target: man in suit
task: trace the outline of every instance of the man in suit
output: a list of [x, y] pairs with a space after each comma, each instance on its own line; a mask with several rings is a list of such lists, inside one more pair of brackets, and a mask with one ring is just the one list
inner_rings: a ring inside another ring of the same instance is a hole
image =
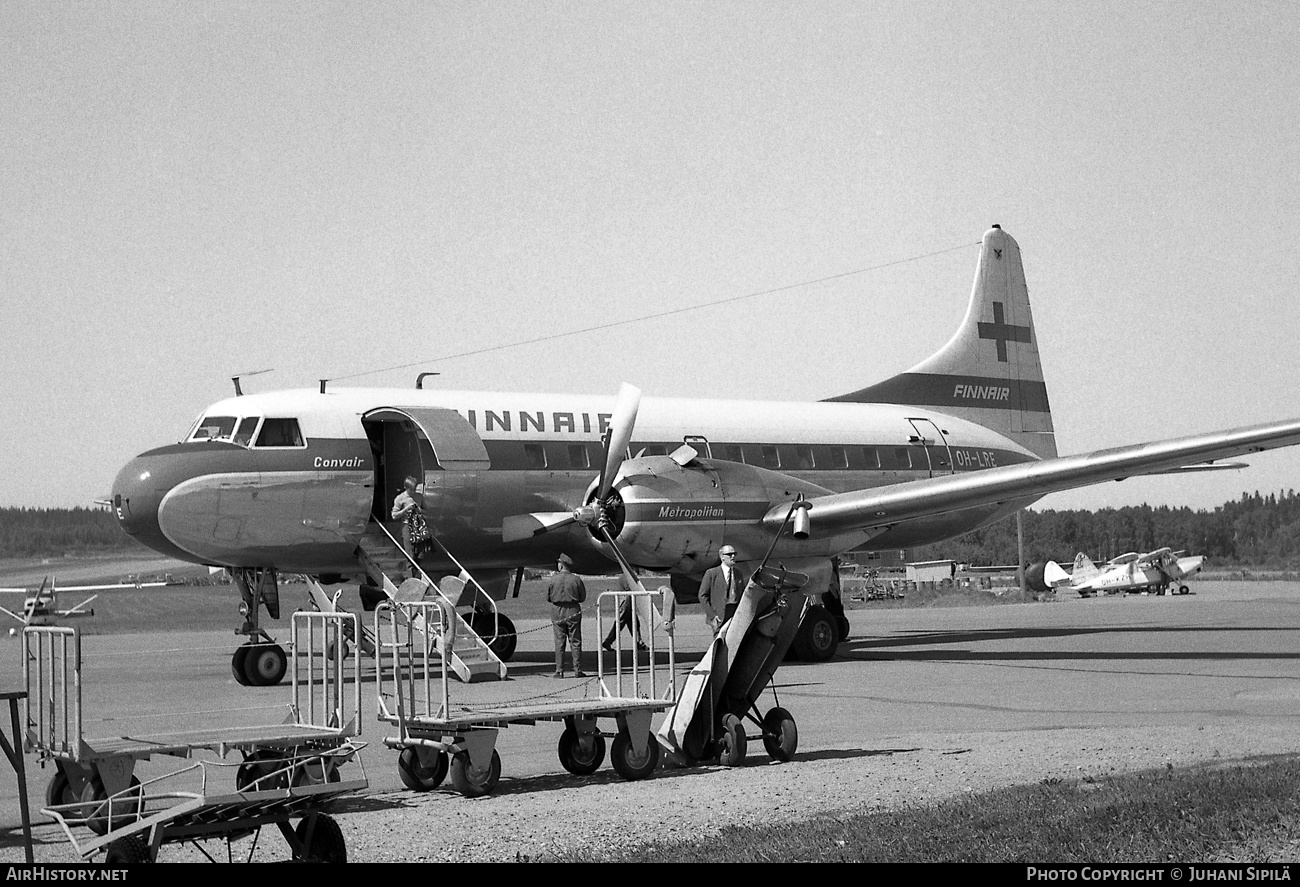
[[705, 617], [715, 637], [724, 622], [732, 617], [749, 578], [736, 564], [736, 549], [728, 543], [720, 549], [721, 564], [706, 571], [701, 582], [699, 598], [704, 607]]

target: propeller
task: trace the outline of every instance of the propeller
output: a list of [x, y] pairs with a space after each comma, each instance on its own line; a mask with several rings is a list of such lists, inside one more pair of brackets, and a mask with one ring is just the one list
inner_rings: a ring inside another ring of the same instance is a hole
[[610, 422], [602, 438], [604, 453], [595, 494], [591, 502], [569, 512], [540, 512], [508, 516], [503, 520], [502, 537], [505, 542], [519, 541], [576, 523], [597, 527], [606, 541], [610, 541], [605, 513], [605, 504], [624, 460], [633, 432], [642, 391], [627, 383], [623, 383]]

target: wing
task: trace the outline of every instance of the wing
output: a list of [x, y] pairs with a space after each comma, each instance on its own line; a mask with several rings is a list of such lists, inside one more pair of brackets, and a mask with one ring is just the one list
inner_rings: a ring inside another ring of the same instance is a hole
[[[1183, 466], [1300, 444], [1300, 420], [1290, 420], [1183, 438], [1148, 443], [916, 481], [879, 488], [818, 496], [807, 499], [813, 533], [854, 529], [884, 528], [903, 521], [1019, 499], [1034, 500], [1046, 494], [1129, 477], [1158, 473]], [[776, 530], [785, 520], [792, 503], [786, 502], [772, 507], [763, 518], [764, 525]]]

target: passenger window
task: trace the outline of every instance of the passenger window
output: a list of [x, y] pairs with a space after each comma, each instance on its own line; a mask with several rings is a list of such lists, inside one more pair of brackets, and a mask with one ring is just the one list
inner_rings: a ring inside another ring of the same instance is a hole
[[881, 466], [878, 450], [874, 447], [864, 447], [861, 449], [866, 469], [879, 469]]
[[796, 467], [800, 470], [810, 470], [815, 466], [812, 446], [799, 445], [795, 447], [796, 461]]
[[912, 467], [911, 452], [910, 448], [906, 447], [894, 447], [894, 454], [897, 467], [901, 469], [908, 469]]
[[237, 418], [226, 416], [203, 417], [191, 437], [191, 441], [218, 440], [228, 440], [234, 429]]
[[261, 417], [246, 417], [240, 421], [238, 428], [233, 437], [233, 442], [240, 445], [245, 446], [251, 445], [257, 425]]
[[775, 445], [765, 445], [761, 447], [761, 455], [763, 467], [775, 469], [780, 467], [780, 459], [778, 449]]
[[545, 451], [542, 445], [538, 444], [524, 444], [525, 467], [529, 469], [543, 469], [547, 467]]
[[304, 444], [297, 419], [291, 418], [265, 418], [255, 444], [259, 447], [302, 447]]
[[826, 467], [833, 469], [844, 469], [848, 467], [847, 454], [843, 447], [829, 447], [824, 450], [824, 454], [826, 461]]
[[584, 469], [590, 467], [590, 459], [588, 451], [585, 445], [579, 444], [572, 444], [568, 446], [569, 467]]
[[744, 459], [741, 446], [737, 444], [727, 444], [725, 447], [725, 460], [739, 463], [744, 462]]

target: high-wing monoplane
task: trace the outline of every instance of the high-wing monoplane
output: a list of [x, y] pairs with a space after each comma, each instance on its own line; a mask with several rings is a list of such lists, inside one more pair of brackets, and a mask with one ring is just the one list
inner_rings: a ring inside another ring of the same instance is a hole
[[[679, 601], [689, 603], [723, 543], [733, 545], [750, 570], [764, 559], [810, 577], [803, 591], [817, 602], [831, 589], [834, 559], [845, 552], [905, 548], [947, 539], [1003, 518], [1051, 492], [1134, 476], [1167, 472], [1300, 442], [1300, 419], [1059, 457], [1018, 244], [997, 225], [984, 235], [967, 313], [948, 344], [915, 367], [884, 381], [812, 403], [644, 397], [629, 384], [616, 396], [432, 390], [420, 385], [405, 389], [333, 388], [242, 394], [208, 407], [179, 442], [143, 453], [119, 471], [112, 503], [121, 527], [147, 546], [183, 560], [228, 568], [241, 594], [248, 643], [236, 650], [231, 669], [244, 683], [274, 683], [284, 674], [285, 652], [259, 627], [259, 608], [278, 613], [278, 574], [303, 573], [324, 584], [357, 582], [364, 601], [392, 591], [413, 571], [435, 588], [441, 578], [468, 575], [455, 599], [468, 624], [504, 661], [513, 651], [513, 629], [493, 604], [519, 588], [525, 566], [554, 564], [560, 552], [570, 555], [579, 573], [645, 570], [668, 573]], [[423, 511], [434, 540], [412, 559], [404, 552], [389, 510], [407, 475], [424, 484]], [[794, 648], [803, 658], [828, 659], [837, 646], [837, 622], [823, 606], [806, 607]]]
[[1204, 556], [1187, 556], [1185, 551], [1176, 552], [1167, 547], [1147, 553], [1130, 552], [1119, 556], [1099, 567], [1084, 553], [1080, 552], [1076, 557], [1072, 570], [1068, 573], [1055, 562], [1049, 562], [1044, 569], [1043, 579], [1052, 588], [1068, 588], [1087, 598], [1091, 595], [1136, 592], [1189, 594], [1190, 590], [1183, 580], [1201, 571], [1205, 560]]
[[[0, 589], [0, 594], [24, 595], [24, 601], [21, 611], [16, 611], [0, 606], [0, 611], [19, 622], [21, 626], [54, 624], [63, 619], [88, 616], [92, 616], [94, 611], [86, 608], [98, 595], [92, 595], [71, 608], [58, 609], [58, 592], [80, 592], [101, 590], [106, 586], [75, 586], [58, 589], [51, 577], [45, 577], [38, 589], [14, 588]], [[19, 628], [11, 628], [10, 634], [18, 634]]]

